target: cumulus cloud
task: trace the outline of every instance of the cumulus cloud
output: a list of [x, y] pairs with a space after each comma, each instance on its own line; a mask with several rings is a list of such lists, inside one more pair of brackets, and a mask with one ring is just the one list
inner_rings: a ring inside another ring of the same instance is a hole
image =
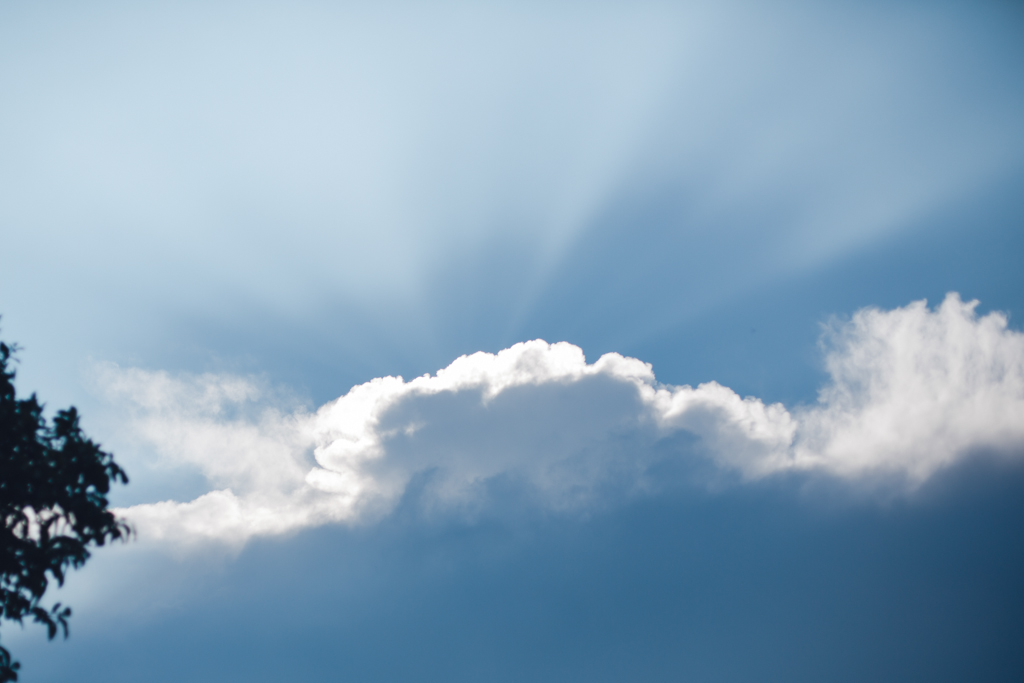
[[1017, 454], [1024, 445], [1024, 334], [1009, 330], [1003, 313], [976, 316], [977, 301], [965, 302], [952, 292], [934, 312], [922, 300], [892, 311], [869, 309], [858, 311], [848, 324], [832, 324], [825, 341], [829, 348], [825, 363], [832, 382], [820, 392], [819, 405], [798, 415], [800, 434], [794, 449], [795, 464], [807, 468], [820, 467], [844, 477], [879, 471], [903, 475], [912, 483], [920, 483], [936, 471], [974, 451], [983, 450]]
[[976, 315], [977, 302], [964, 302], [953, 292], [933, 311], [922, 301], [889, 311], [863, 309], [846, 322], [833, 322], [824, 339], [829, 380], [815, 405], [791, 408], [740, 395], [714, 381], [694, 387], [658, 384], [650, 364], [611, 352], [588, 365], [581, 349], [568, 343], [524, 342], [494, 354], [480, 352], [460, 358], [436, 373], [406, 381], [399, 377], [375, 378], [313, 412], [258, 409], [264, 391], [252, 380], [223, 376], [173, 377], [165, 373], [106, 366], [101, 379], [111, 396], [131, 406], [131, 429], [166, 461], [197, 466], [216, 489], [189, 502], [165, 501], [123, 509], [144, 537], [176, 542], [213, 539], [241, 545], [248, 538], [326, 523], [369, 521], [391, 510], [417, 476], [427, 483], [427, 499], [442, 506], [478, 501], [489, 482], [504, 476], [528, 487], [543, 504], [560, 510], [598, 504], [610, 489], [637, 495], [658, 486], [653, 467], [668, 460], [706, 464], [743, 482], [798, 470], [858, 481], [894, 479], [911, 489], [944, 467], [981, 450], [1024, 457], [1024, 334], [1008, 329], [1004, 314]]

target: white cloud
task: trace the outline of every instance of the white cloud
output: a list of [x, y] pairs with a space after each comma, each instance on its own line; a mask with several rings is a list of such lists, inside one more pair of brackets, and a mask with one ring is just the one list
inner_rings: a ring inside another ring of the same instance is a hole
[[183, 542], [206, 538], [240, 544], [253, 535], [275, 534], [328, 522], [370, 520], [392, 509], [417, 474], [429, 475], [428, 498], [441, 506], [476, 501], [484, 484], [501, 475], [530, 485], [544, 504], [563, 509], [595, 504], [610, 487], [640, 493], [655, 484], [648, 469], [665, 458], [707, 462], [746, 481], [789, 471], [814, 471], [851, 480], [894, 478], [911, 489], [944, 467], [979, 450], [1024, 455], [1024, 334], [1009, 330], [1003, 314], [975, 315], [976, 302], [965, 303], [952, 293], [934, 312], [922, 301], [890, 311], [863, 309], [847, 323], [834, 323], [826, 337], [826, 365], [831, 377], [817, 405], [787, 410], [712, 382], [695, 387], [659, 385], [649, 364], [611, 353], [588, 365], [580, 348], [567, 343], [524, 342], [496, 354], [480, 353], [462, 357], [432, 376], [376, 378], [312, 413], [265, 410], [245, 414], [262, 399], [259, 385], [246, 379], [209, 375], [186, 378], [107, 365], [101, 377], [111, 395], [132, 405], [131, 427], [164, 461], [196, 465], [217, 489], [188, 502], [166, 501], [123, 509], [144, 537]]
[[934, 312], [922, 300], [892, 311], [865, 309], [858, 312], [847, 325], [834, 325], [827, 338], [831, 350], [825, 363], [833, 382], [820, 392], [820, 406], [799, 415], [800, 437], [793, 451], [800, 467], [820, 467], [847, 477], [875, 471], [898, 473], [916, 484], [974, 450], [1010, 451], [1024, 447], [1024, 334], [1007, 329], [1007, 318], [998, 312], [976, 317], [977, 301], [963, 303], [956, 294], [950, 294]]

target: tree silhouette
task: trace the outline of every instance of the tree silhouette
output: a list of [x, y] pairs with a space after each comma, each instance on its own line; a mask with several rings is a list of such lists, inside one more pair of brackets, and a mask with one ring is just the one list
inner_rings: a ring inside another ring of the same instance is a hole
[[[18, 400], [13, 386], [15, 372], [8, 367], [17, 348], [0, 342], [0, 541], [0, 618], [21, 622], [26, 616], [45, 626], [50, 640], [61, 630], [66, 639], [71, 609], [58, 603], [46, 610], [40, 603], [51, 579], [62, 585], [68, 568], [80, 568], [90, 556], [89, 547], [130, 536], [131, 528], [107, 509], [110, 482], [127, 483], [128, 478], [111, 456], [82, 433], [76, 408], [58, 411], [50, 425], [35, 395]], [[0, 645], [0, 683], [17, 680], [20, 664], [12, 660], [9, 651]]]

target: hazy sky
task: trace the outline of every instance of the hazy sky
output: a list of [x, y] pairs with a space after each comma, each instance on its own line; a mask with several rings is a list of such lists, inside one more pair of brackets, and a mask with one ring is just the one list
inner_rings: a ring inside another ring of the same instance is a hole
[[1024, 670], [1024, 538], [1024, 267], [1024, 12], [1012, 2], [211, 3], [4, 3], [0, 8], [0, 305], [3, 340], [20, 343], [19, 392], [37, 391], [48, 407], [79, 406], [87, 432], [113, 452], [132, 478], [113, 498], [139, 530], [133, 544], [100, 550], [55, 598], [74, 606], [70, 641], [48, 644], [40, 627], [2, 625], [1, 639], [23, 663], [23, 680], [698, 681], [1019, 680]]

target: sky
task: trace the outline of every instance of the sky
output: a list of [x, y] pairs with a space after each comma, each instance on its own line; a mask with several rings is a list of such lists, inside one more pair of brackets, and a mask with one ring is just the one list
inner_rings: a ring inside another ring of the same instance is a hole
[[1024, 12], [1016, 2], [328, 2], [32, 3], [10, 0], [0, 6], [0, 338], [20, 345], [16, 386], [55, 409], [77, 405], [86, 432], [113, 453], [132, 479], [111, 501], [137, 531], [132, 542], [102, 548], [49, 599], [72, 605], [71, 638], [49, 643], [38, 625], [0, 624], [0, 640], [22, 663], [24, 681], [624, 681], [1019, 681], [1024, 671], [1024, 358]]

